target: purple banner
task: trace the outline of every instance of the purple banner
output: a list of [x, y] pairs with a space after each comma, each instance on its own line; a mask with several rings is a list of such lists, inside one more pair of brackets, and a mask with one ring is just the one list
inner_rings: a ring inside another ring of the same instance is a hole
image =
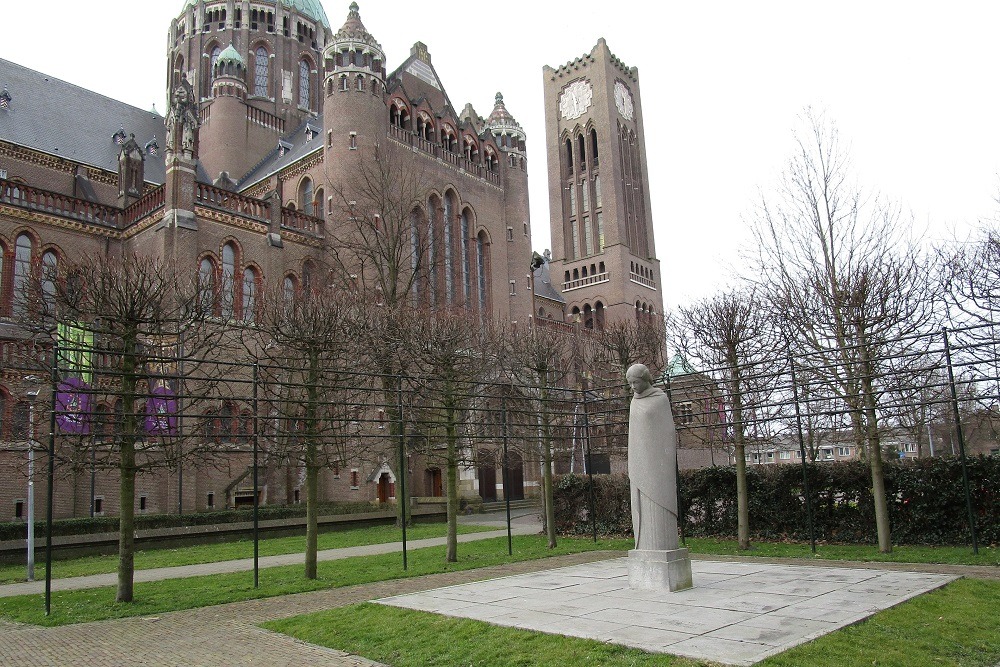
[[90, 430], [91, 397], [87, 383], [76, 377], [64, 379], [57, 387], [56, 402], [56, 423], [62, 431], [75, 434], [88, 434]]
[[167, 436], [176, 434], [177, 422], [177, 402], [172, 391], [167, 386], [158, 386], [152, 390], [146, 404], [145, 432], [149, 435]]

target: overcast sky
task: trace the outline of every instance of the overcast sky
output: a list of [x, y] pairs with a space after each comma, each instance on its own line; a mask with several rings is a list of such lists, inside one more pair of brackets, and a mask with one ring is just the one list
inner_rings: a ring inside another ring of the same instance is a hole
[[[583, 0], [563, 3], [517, 0], [491, 4], [442, 0], [424, 5], [383, 0], [360, 0], [361, 19], [386, 51], [389, 70], [399, 65], [415, 41], [423, 41], [456, 109], [470, 101], [481, 116], [489, 115], [497, 90], [527, 132], [533, 245], [539, 251], [549, 246], [541, 66], [557, 66], [588, 52], [602, 35], [620, 60], [639, 68], [657, 252], [661, 262], [667, 308], [722, 288], [738, 264], [738, 248], [750, 242], [745, 225], [759, 191], [768, 191], [793, 150], [792, 132], [805, 105], [820, 107], [837, 123], [861, 182], [900, 202], [931, 240], [943, 239], [995, 214], [1000, 172], [1000, 88], [995, 81], [1000, 52], [1000, 2], [806, 2], [646, 2]], [[41, 5], [7, 0], [0, 56], [139, 107], [165, 109], [166, 37], [170, 19], [180, 13], [184, 0], [51, 0]], [[333, 30], [343, 24], [350, 1], [324, 2]]]

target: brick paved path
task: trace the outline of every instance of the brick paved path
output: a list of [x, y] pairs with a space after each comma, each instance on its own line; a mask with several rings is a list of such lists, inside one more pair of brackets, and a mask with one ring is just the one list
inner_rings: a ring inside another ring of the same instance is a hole
[[7, 667], [193, 667], [238, 667], [248, 665], [272, 667], [357, 667], [377, 664], [363, 658], [312, 645], [255, 627], [265, 621], [343, 606], [367, 600], [490, 578], [536, 571], [622, 556], [620, 552], [588, 552], [459, 572], [441, 574], [229, 604], [165, 614], [152, 618], [132, 618], [49, 628], [0, 622], [0, 665]]

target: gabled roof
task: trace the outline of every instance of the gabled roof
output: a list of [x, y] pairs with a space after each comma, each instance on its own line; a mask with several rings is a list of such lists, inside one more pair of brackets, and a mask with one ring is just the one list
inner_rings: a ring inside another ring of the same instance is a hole
[[411, 100], [425, 98], [430, 106], [437, 112], [441, 112], [447, 109], [454, 109], [439, 77], [431, 62], [430, 55], [425, 44], [421, 42], [416, 42], [411, 49], [410, 56], [394, 71], [387, 78], [387, 88], [391, 88], [395, 80], [403, 84], [406, 90], [412, 94]]
[[[155, 137], [161, 146], [165, 135], [164, 118], [156, 112], [143, 110], [0, 58], [1, 85], [5, 86], [11, 98], [7, 110], [0, 109], [0, 140], [112, 172], [117, 173], [120, 146], [112, 138], [122, 128], [127, 138], [132, 133], [141, 146]], [[146, 155], [144, 173], [146, 182], [161, 184], [165, 181], [163, 154]]]

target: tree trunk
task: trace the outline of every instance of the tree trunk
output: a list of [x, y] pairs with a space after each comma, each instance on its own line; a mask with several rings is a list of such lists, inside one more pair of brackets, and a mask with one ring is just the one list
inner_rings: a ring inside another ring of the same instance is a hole
[[541, 406], [543, 437], [543, 495], [544, 499], [545, 527], [548, 548], [552, 549], [556, 547], [556, 531], [554, 515], [553, 465], [550, 417], [546, 390], [547, 378], [543, 376], [541, 392]]
[[118, 579], [116, 597], [116, 602], [132, 602], [134, 593], [134, 507], [136, 470], [135, 465], [135, 446], [133, 436], [126, 435], [123, 439], [120, 457], [120, 475], [119, 548]]
[[749, 550], [751, 547], [749, 533], [748, 504], [748, 490], [746, 470], [745, 443], [736, 443], [735, 448], [737, 487], [738, 538], [738, 545], [740, 550]]
[[318, 525], [318, 485], [319, 467], [315, 462], [315, 445], [310, 443], [306, 466], [306, 541], [305, 554], [305, 577], [312, 580], [317, 578]]
[[892, 549], [890, 524], [887, 505], [881, 446], [877, 423], [876, 402], [872, 377], [871, 366], [868, 362], [867, 351], [863, 346], [861, 350], [863, 375], [861, 382], [865, 407], [866, 425], [866, 439], [872, 479], [872, 489], [879, 548], [880, 553], [891, 553]]
[[447, 442], [447, 539], [446, 562], [457, 562], [457, 517], [459, 501], [458, 494], [458, 463], [456, 435], [453, 419], [453, 410], [449, 408], [446, 438]]

